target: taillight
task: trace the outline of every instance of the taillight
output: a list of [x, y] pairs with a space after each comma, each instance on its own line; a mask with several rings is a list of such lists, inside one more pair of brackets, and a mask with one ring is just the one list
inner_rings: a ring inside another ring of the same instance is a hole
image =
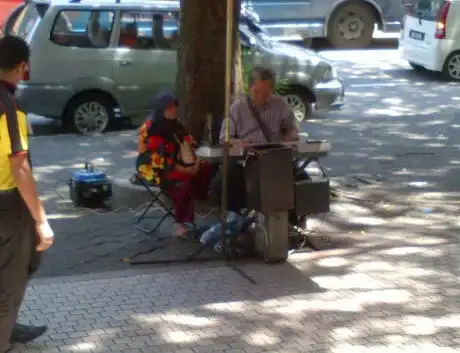
[[30, 80], [30, 74], [29, 69], [28, 69], [24, 71], [23, 78], [22, 77], [23, 81], [27, 81]]
[[436, 39], [445, 39], [446, 37], [446, 22], [451, 3], [447, 0], [442, 6], [439, 11], [437, 16], [437, 20], [435, 36]]

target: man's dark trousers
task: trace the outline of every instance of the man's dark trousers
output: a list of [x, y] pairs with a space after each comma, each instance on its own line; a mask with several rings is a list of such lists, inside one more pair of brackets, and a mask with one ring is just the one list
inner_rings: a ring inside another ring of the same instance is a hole
[[18, 314], [26, 289], [29, 277], [29, 270], [33, 248], [36, 244], [36, 238], [35, 223], [31, 215], [17, 189], [5, 191], [0, 191], [0, 353], [2, 353], [10, 347], [10, 338], [12, 329], [16, 322]]
[[[227, 188], [227, 209], [236, 213], [240, 213], [241, 209], [246, 208], [246, 187], [244, 171], [244, 167], [236, 160], [230, 160], [228, 169]], [[212, 183], [211, 191], [214, 199], [220, 208], [221, 207], [222, 185], [223, 174], [221, 169], [217, 174]]]

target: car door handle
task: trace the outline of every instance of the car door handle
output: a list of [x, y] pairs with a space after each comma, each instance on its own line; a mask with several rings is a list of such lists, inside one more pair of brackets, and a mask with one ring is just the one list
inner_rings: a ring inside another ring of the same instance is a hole
[[121, 62], [121, 66], [127, 66], [133, 64], [133, 61], [131, 60], [122, 60]]

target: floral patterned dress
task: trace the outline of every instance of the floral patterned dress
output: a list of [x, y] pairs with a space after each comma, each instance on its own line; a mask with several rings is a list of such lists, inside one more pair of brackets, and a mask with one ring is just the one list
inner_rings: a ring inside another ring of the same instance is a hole
[[[145, 151], [141, 151], [137, 159], [137, 170], [140, 176], [147, 182], [152, 185], [163, 187], [170, 187], [182, 181], [190, 180], [193, 176], [180, 172], [174, 168], [177, 165], [187, 166], [182, 163], [180, 152], [180, 148], [175, 136], [171, 136], [150, 135], [149, 130], [153, 121], [149, 120], [142, 125], [140, 132], [140, 139], [144, 140]], [[196, 147], [196, 143], [191, 135], [185, 133], [185, 131], [180, 131], [176, 136], [180, 141], [186, 141], [192, 146]]]

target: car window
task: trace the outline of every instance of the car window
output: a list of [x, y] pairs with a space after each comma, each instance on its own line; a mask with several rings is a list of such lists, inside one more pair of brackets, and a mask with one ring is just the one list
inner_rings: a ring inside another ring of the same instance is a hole
[[16, 36], [27, 39], [31, 32], [35, 26], [40, 20], [43, 15], [40, 13], [39, 8], [36, 4], [31, 3], [19, 10], [19, 12], [13, 14], [16, 18], [12, 24], [10, 28], [7, 29], [5, 34]]
[[246, 48], [248, 49], [253, 47], [255, 43], [255, 39], [251, 40], [251, 36], [250, 38], [244, 31], [240, 30], [239, 31], [240, 39], [240, 43], [242, 47], [242, 48]]
[[[253, 45], [257, 43], [264, 46], [271, 47], [272, 45], [272, 41], [270, 37], [267, 32], [254, 22], [250, 21], [243, 21], [239, 26], [240, 31], [243, 31], [248, 38], [249, 42]], [[246, 33], [251, 35], [249, 37]]]
[[103, 10], [66, 10], [58, 13], [55, 20], [50, 37], [51, 41], [58, 45], [63, 46], [86, 48], [104, 48], [109, 47], [111, 35], [113, 30], [114, 12]]
[[128, 48], [148, 50], [156, 49], [163, 50], [176, 50], [178, 43], [178, 23], [177, 16], [173, 13], [145, 11], [122, 11], [121, 15], [120, 32], [118, 46], [122, 48]]
[[431, 21], [435, 21], [437, 17], [439, 11], [445, 2], [445, 0], [419, 0], [414, 2], [412, 8], [411, 14], [419, 18]]

